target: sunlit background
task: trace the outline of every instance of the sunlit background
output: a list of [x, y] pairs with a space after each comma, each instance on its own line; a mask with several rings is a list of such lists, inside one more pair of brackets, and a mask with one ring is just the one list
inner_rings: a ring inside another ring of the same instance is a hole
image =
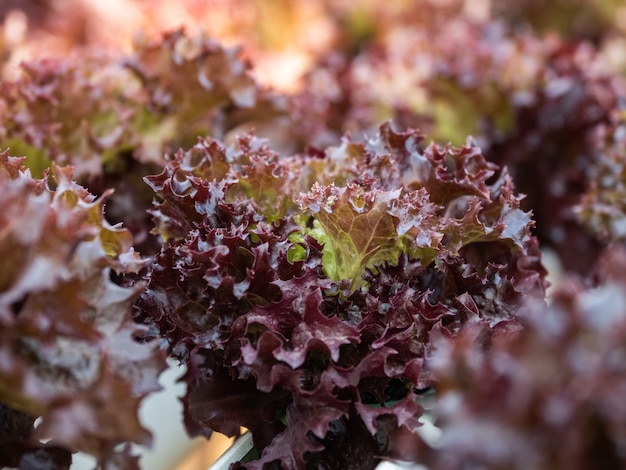
[[[342, 36], [376, 33], [378, 42], [391, 41], [405, 28], [419, 26], [420, 18], [432, 22], [432, 11], [442, 14], [462, 14], [477, 20], [506, 13], [513, 17], [517, 14], [534, 20], [536, 27], [562, 28], [574, 33], [592, 37], [598, 33], [592, 30], [610, 22], [612, 33], [602, 37], [604, 52], [619, 64], [624, 64], [623, 34], [626, 30], [626, 7], [621, 2], [608, 0], [593, 2], [585, 0], [559, 1], [525, 0], [402, 0], [382, 3], [374, 0], [322, 0], [314, 2], [303, 0], [133, 0], [3, 0], [0, 4], [0, 17], [3, 22], [1, 44], [5, 74], [10, 74], [22, 60], [45, 56], [64, 55], [79, 48], [96, 46], [110, 51], [131, 50], [133, 41], [138, 35], [157, 36], [162, 32], [184, 26], [191, 35], [202, 30], [227, 45], [241, 45], [253, 63], [258, 79], [281, 90], [294, 91], [301, 85], [301, 78], [323, 54], [328, 53]], [[562, 24], [543, 24], [541, 18], [556, 18], [545, 9], [561, 9]], [[598, 4], [592, 10], [588, 4]]]

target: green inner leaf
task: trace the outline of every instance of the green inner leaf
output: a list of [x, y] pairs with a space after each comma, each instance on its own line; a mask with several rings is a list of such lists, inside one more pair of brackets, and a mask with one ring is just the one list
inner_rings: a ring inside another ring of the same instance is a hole
[[375, 190], [367, 192], [359, 186], [351, 185], [345, 188], [338, 188], [333, 185], [326, 187], [315, 185], [311, 194], [317, 199], [317, 205], [311, 200], [308, 208], [313, 214], [315, 218], [311, 235], [324, 245], [322, 261], [326, 275], [333, 280], [349, 279], [352, 283], [352, 291], [362, 286], [361, 277], [366, 268], [372, 268], [385, 262], [395, 264], [402, 250], [402, 245], [398, 239], [396, 220], [388, 211], [388, 202], [399, 195], [397, 191], [388, 192]]

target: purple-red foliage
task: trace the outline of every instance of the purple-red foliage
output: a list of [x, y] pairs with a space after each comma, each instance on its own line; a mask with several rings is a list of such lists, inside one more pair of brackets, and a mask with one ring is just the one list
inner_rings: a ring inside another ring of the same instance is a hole
[[190, 367], [184, 379], [189, 387], [184, 400], [188, 429], [198, 434], [210, 429], [234, 436], [242, 425], [251, 430], [262, 457], [244, 465], [253, 470], [277, 460], [285, 469], [317, 466], [344, 454], [347, 468], [372, 468], [381, 457], [401, 455], [395, 437], [415, 435], [421, 410], [415, 399], [431, 382], [422, 365], [430, 350], [430, 331], [436, 328], [454, 336], [465, 323], [481, 320], [493, 326], [514, 321], [515, 310], [527, 298], [544, 298], [544, 275], [529, 213], [522, 211], [508, 173], [487, 162], [473, 142], [459, 148], [424, 144], [424, 137], [414, 130], [397, 133], [386, 123], [365, 143], [346, 137], [341, 145], [321, 152], [283, 157], [269, 149], [266, 142], [248, 134], [230, 148], [213, 139], [201, 140], [192, 150], [179, 152], [161, 174], [145, 178], [158, 197], [153, 212], [157, 232], [167, 240], [152, 265], [148, 288], [138, 301], [138, 318], [152, 323], [169, 343], [172, 354]]

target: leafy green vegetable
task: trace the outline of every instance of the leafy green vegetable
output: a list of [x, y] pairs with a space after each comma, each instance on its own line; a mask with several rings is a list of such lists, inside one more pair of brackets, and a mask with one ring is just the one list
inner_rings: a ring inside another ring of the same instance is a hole
[[359, 280], [366, 268], [372, 268], [385, 262], [394, 264], [402, 251], [402, 246], [398, 239], [394, 218], [388, 211], [389, 204], [399, 196], [400, 190], [385, 192], [378, 190], [368, 191], [354, 184], [340, 189], [333, 185], [325, 187], [315, 184], [310, 193], [300, 198], [302, 208], [311, 212], [315, 219], [314, 228], [311, 233], [324, 247], [323, 262], [325, 273], [331, 279], [337, 281], [344, 279], [351, 281], [353, 289], [359, 287]]
[[[118, 226], [111, 226], [103, 217], [104, 196], [98, 199], [72, 180], [72, 169], [53, 166], [53, 178], [33, 179], [23, 165], [25, 158], [14, 158], [3, 152], [0, 156], [0, 197], [5, 208], [0, 216], [0, 253], [4, 259], [0, 283], [0, 354], [4, 359], [0, 365], [0, 402], [31, 416], [39, 416], [43, 419], [36, 429], [30, 428], [26, 434], [34, 439], [54, 438], [54, 445], [73, 451], [82, 451], [95, 455], [102, 466], [116, 457], [118, 444], [128, 442], [151, 443], [150, 433], [139, 423], [137, 413], [142, 397], [159, 388], [156, 378], [166, 365], [156, 343], [140, 344], [137, 339], [148, 331], [131, 319], [131, 306], [145, 286], [141, 283], [124, 286], [114, 283], [110, 277], [138, 273], [146, 264], [133, 249], [129, 232]], [[33, 453], [42, 446], [30, 443]]]
[[233, 436], [242, 424], [252, 431], [261, 458], [244, 464], [246, 468], [262, 468], [275, 460], [288, 469], [331, 462], [337, 454], [370, 467], [382, 456], [395, 456], [401, 450], [381, 445], [397, 435], [414, 436], [421, 410], [414, 402], [419, 390], [430, 385], [430, 372], [422, 366], [430, 353], [430, 330], [443, 329], [453, 336], [466, 324], [480, 320], [494, 326], [514, 321], [515, 311], [526, 298], [544, 298], [544, 276], [529, 214], [521, 210], [510, 176], [485, 160], [473, 142], [461, 148], [423, 145], [424, 136], [411, 129], [398, 133], [387, 123], [363, 143], [346, 137], [341, 145], [320, 153], [279, 156], [262, 140], [248, 134], [229, 147], [214, 139], [201, 140], [192, 150], [178, 152], [161, 174], [145, 178], [158, 197], [153, 212], [157, 232], [167, 240], [152, 262], [148, 288], [136, 303], [138, 319], [153, 325], [169, 343], [172, 354], [188, 365], [188, 393], [184, 401], [189, 431], [196, 434], [214, 430]]
[[433, 349], [431, 364], [439, 397], [435, 410], [442, 436], [436, 447], [428, 447], [415, 459], [434, 469], [462, 469], [469, 465], [483, 468], [540, 469], [563, 468], [621, 468], [626, 460], [622, 452], [626, 410], [621, 395], [626, 379], [623, 358], [625, 354], [626, 312], [625, 281], [626, 253], [623, 246], [613, 246], [599, 258], [597, 283], [592, 287], [586, 286], [578, 279], [568, 276], [553, 293], [551, 305], [532, 303], [518, 310], [519, 326], [491, 329], [484, 321], [468, 325], [454, 341], [441, 331], [432, 331]]

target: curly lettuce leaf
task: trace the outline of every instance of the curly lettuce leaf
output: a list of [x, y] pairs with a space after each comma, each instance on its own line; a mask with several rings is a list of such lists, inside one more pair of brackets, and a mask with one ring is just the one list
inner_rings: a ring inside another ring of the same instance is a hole
[[41, 425], [31, 432], [31, 440], [53, 437], [55, 444], [71, 451], [85, 451], [104, 463], [115, 454], [117, 445], [124, 442], [151, 443], [150, 433], [141, 426], [136, 415], [142, 398], [159, 387], [156, 379], [166, 365], [156, 343], [141, 345], [138, 341], [148, 330], [131, 319], [132, 305], [145, 287], [142, 283], [123, 285], [111, 281], [115, 277], [138, 273], [147, 264], [133, 250], [130, 234], [120, 226], [111, 226], [103, 217], [104, 198], [97, 198], [73, 181], [71, 168], [53, 167], [52, 176], [34, 180], [23, 166], [24, 159], [11, 157], [5, 152], [0, 155], [0, 193], [7, 209], [0, 217], [0, 251], [12, 257], [13, 262], [3, 264], [0, 277], [0, 351], [5, 360], [0, 367], [0, 401], [15, 409], [41, 418]]
[[622, 358], [625, 354], [626, 310], [625, 279], [626, 254], [623, 247], [615, 245], [605, 251], [598, 261], [598, 279], [593, 286], [585, 286], [578, 277], [569, 276], [553, 291], [551, 305], [534, 302], [524, 304], [517, 312], [520, 325], [504, 324], [494, 330], [485, 322], [468, 323], [454, 339], [437, 329], [431, 333], [434, 346], [430, 364], [439, 397], [433, 412], [437, 414], [441, 435], [438, 445], [417, 456], [416, 460], [434, 469], [460, 469], [472, 465], [490, 468], [592, 468], [596, 467], [621, 468], [626, 460], [620, 450], [624, 444], [624, 427], [626, 412], [620, 394], [626, 385], [626, 376]]
[[323, 263], [325, 272], [329, 278], [338, 281], [343, 279], [350, 280], [356, 288], [364, 270], [385, 262], [394, 263], [403, 249], [398, 241], [395, 220], [387, 209], [390, 202], [399, 196], [400, 190], [384, 192], [376, 190], [368, 191], [354, 184], [341, 188], [332, 185], [324, 187], [315, 184], [309, 193], [300, 197], [299, 201], [302, 209], [310, 213], [314, 218], [314, 228], [311, 233], [324, 247]]
[[353, 291], [362, 285], [361, 278], [366, 269], [373, 269], [385, 263], [394, 265], [403, 252], [427, 265], [437, 259], [457, 256], [462, 248], [473, 243], [499, 241], [510, 244], [512, 249], [523, 250], [530, 238], [531, 216], [519, 208], [521, 198], [514, 196], [510, 177], [504, 169], [492, 183], [496, 167], [485, 159], [473, 142], [461, 148], [430, 145], [425, 149], [419, 147], [424, 138], [415, 131], [394, 132], [388, 123], [381, 126], [379, 133], [365, 145], [349, 147], [351, 158], [343, 160], [347, 145], [326, 154], [327, 158], [345, 162], [358, 176], [356, 182], [348, 183], [345, 187], [313, 185], [310, 192], [301, 195], [298, 199], [301, 210], [312, 217], [313, 225], [310, 235], [324, 246], [324, 271], [332, 280], [351, 280]]

